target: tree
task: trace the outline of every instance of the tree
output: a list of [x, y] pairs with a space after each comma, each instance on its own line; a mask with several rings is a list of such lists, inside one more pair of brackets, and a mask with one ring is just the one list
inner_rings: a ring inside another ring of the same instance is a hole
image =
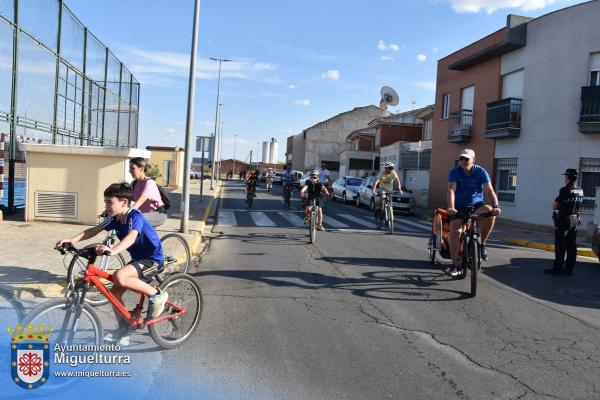
[[148, 170], [145, 175], [152, 179], [156, 180], [158, 178], [162, 176], [162, 175], [159, 170], [157, 165], [155, 164], [149, 164], [148, 169]]

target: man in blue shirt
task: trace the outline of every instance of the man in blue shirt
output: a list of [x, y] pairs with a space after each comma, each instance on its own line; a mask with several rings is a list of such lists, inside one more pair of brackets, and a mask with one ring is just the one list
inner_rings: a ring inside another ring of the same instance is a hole
[[282, 203], [285, 204], [286, 192], [290, 190], [290, 197], [291, 195], [292, 186], [295, 176], [294, 178], [294, 173], [290, 170], [290, 166], [289, 164], [285, 166], [282, 177], [282, 193], [283, 199]]
[[[501, 211], [498, 205], [498, 198], [492, 186], [488, 172], [482, 167], [474, 164], [475, 154], [472, 149], [464, 149], [459, 155], [460, 165], [450, 171], [448, 179], [448, 216], [463, 215], [468, 207], [473, 207], [474, 213], [479, 214], [491, 212], [492, 216], [481, 219], [481, 258], [486, 261], [488, 256], [485, 246], [486, 241], [490, 234], [494, 225], [495, 217], [499, 215]], [[450, 250], [453, 264], [449, 274], [454, 277], [458, 276], [459, 272], [457, 267], [460, 249], [460, 236], [462, 232], [463, 219], [457, 218], [450, 221]], [[484, 193], [486, 198], [492, 202], [493, 206], [487, 205], [484, 200]]]

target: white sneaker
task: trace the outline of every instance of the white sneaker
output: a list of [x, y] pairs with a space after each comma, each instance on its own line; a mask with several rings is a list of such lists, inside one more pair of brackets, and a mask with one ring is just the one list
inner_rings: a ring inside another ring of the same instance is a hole
[[168, 299], [168, 293], [158, 289], [160, 292], [155, 295], [149, 297], [149, 308], [148, 313], [151, 319], [153, 319], [157, 317], [164, 311], [166, 303]]
[[104, 337], [104, 342], [114, 343], [119, 345], [125, 347], [130, 345], [130, 340], [129, 335], [128, 333], [124, 333], [119, 330], [118, 330], [111, 332], [107, 333]]
[[455, 277], [457, 277], [459, 274], [458, 267], [457, 269], [456, 265], [453, 265], [449, 272], [450, 276]]

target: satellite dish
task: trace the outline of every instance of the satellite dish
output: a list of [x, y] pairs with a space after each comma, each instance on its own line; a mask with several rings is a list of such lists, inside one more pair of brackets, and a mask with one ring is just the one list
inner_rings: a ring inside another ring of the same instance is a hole
[[396, 91], [392, 88], [388, 86], [381, 87], [381, 95], [380, 106], [383, 110], [387, 110], [388, 105], [392, 106], [396, 106], [399, 102], [399, 97]]

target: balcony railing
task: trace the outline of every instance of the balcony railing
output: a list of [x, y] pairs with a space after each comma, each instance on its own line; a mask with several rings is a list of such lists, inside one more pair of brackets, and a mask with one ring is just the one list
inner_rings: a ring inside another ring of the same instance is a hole
[[471, 131], [473, 120], [473, 111], [464, 109], [463, 110], [452, 112], [449, 117], [449, 128], [448, 141], [453, 143], [462, 142], [466, 142], [470, 141], [471, 135]]
[[492, 139], [507, 138], [512, 138], [520, 136], [521, 122], [521, 111], [522, 99], [518, 98], [507, 98], [499, 101], [491, 102], [487, 103], [486, 123], [485, 136]]
[[585, 133], [600, 133], [600, 86], [587, 86], [581, 88], [581, 109], [578, 123], [580, 132]]

